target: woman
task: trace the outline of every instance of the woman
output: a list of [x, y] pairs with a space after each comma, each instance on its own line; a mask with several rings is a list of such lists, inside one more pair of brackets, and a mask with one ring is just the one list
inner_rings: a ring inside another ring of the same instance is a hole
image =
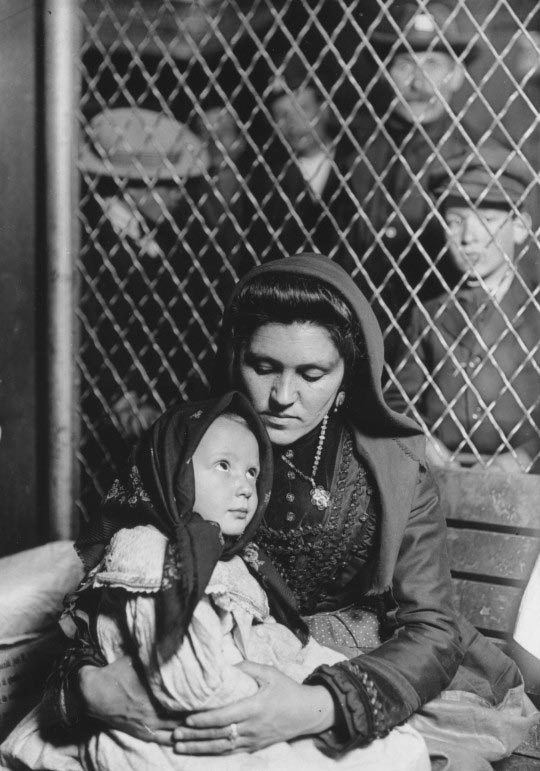
[[[306, 254], [267, 264], [253, 270], [238, 284], [224, 321], [214, 384], [215, 393], [235, 387], [245, 391], [265, 424], [274, 449], [275, 473], [272, 497], [259, 540], [297, 596], [298, 604], [316, 640], [348, 653], [350, 661], [318, 668], [300, 685], [271, 668], [247, 663], [240, 666], [260, 683], [259, 693], [232, 706], [191, 715], [175, 729], [174, 722], [160, 720], [126, 659], [102, 668], [89, 644], [69, 653], [48, 695], [64, 721], [73, 726], [84, 714], [148, 740], [174, 744], [175, 752], [192, 755], [221, 754], [233, 750], [249, 751], [303, 735], [316, 735], [319, 748], [333, 756], [378, 738], [414, 714], [431, 750], [446, 768], [489, 769], [487, 761], [508, 753], [521, 741], [533, 719], [516, 666], [454, 614], [445, 538], [445, 524], [424, 458], [421, 430], [410, 420], [389, 410], [381, 397], [382, 336], [369, 304], [345, 272], [323, 256]], [[435, 699], [450, 685], [455, 690], [447, 698]]]

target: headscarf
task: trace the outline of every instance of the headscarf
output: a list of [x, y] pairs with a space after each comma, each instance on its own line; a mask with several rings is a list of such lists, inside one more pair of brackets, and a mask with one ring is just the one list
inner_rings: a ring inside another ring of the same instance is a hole
[[[167, 576], [157, 597], [157, 645], [165, 661], [176, 650], [187, 629], [195, 607], [201, 598], [218, 560], [227, 560], [242, 552], [250, 542], [260, 523], [270, 496], [272, 480], [272, 451], [265, 429], [247, 398], [237, 392], [229, 392], [223, 396], [205, 401], [176, 405], [163, 414], [144, 435], [132, 454], [128, 468], [114, 484], [93, 521], [88, 524], [76, 543], [75, 547], [87, 571], [99, 564], [112, 537], [119, 529], [152, 524], [168, 538]], [[256, 511], [243, 533], [236, 539], [223, 538], [218, 524], [205, 520], [194, 511], [195, 490], [192, 457], [207, 429], [222, 413], [235, 413], [244, 418], [257, 439], [260, 457], [260, 473], [257, 481], [258, 503]], [[295, 633], [304, 629], [296, 613], [292, 593], [283, 585], [269, 564], [258, 578], [269, 594], [270, 606], [276, 606], [276, 616], [290, 625]], [[260, 558], [250, 569], [260, 568]]]
[[[223, 321], [213, 380], [213, 392], [218, 393], [228, 387], [238, 387], [231, 326], [231, 308], [243, 287], [251, 281], [267, 275], [270, 283], [273, 275], [287, 275], [313, 278], [330, 287], [346, 301], [356, 319], [364, 340], [367, 360], [360, 376], [350, 378], [352, 385], [347, 395], [347, 413], [352, 423], [367, 436], [401, 438], [422, 436], [419, 426], [411, 419], [390, 409], [384, 399], [382, 391], [382, 375], [384, 363], [384, 350], [382, 333], [374, 313], [367, 299], [342, 267], [325, 256], [313, 253], [305, 253], [265, 263], [249, 272], [237, 285], [228, 305]], [[299, 319], [303, 311], [299, 308]]]

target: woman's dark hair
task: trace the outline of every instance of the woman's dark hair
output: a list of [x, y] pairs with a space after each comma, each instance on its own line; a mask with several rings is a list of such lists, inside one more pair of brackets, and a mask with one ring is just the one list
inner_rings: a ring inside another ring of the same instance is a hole
[[336, 290], [314, 277], [267, 273], [248, 282], [239, 292], [230, 308], [231, 333], [236, 360], [247, 346], [256, 330], [268, 323], [291, 324], [295, 322], [307, 322], [316, 324], [325, 328], [345, 363], [345, 381], [349, 379], [357, 368], [360, 360], [365, 358], [365, 347], [361, 328], [348, 304]]

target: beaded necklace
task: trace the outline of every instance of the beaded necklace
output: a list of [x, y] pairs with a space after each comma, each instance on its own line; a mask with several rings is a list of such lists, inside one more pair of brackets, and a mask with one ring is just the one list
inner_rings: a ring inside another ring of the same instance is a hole
[[328, 507], [331, 501], [330, 492], [321, 485], [317, 485], [315, 481], [315, 476], [318, 469], [325, 440], [329, 417], [327, 413], [322, 422], [313, 464], [311, 471], [311, 475], [306, 474], [299, 469], [292, 463], [291, 458], [294, 454], [292, 449], [281, 455], [283, 462], [299, 475], [299, 477], [311, 484], [310, 498], [312, 505], [322, 511]]

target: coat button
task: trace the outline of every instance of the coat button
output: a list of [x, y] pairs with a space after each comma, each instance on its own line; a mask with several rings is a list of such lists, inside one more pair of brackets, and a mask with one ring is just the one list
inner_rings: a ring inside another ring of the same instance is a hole
[[397, 235], [397, 231], [396, 227], [392, 226], [388, 226], [384, 231], [384, 235], [388, 238], [392, 239], [396, 237]]
[[285, 497], [286, 497], [287, 502], [291, 503], [294, 502], [295, 498], [295, 496], [294, 494], [289, 492], [290, 493], [287, 493]]
[[471, 416], [474, 421], [478, 420], [480, 416], [479, 417], [479, 413], [475, 411], [476, 412], [473, 412]]
[[295, 518], [295, 514], [293, 512], [289, 511], [286, 515], [286, 519], [289, 523], [290, 522], [294, 521]]

